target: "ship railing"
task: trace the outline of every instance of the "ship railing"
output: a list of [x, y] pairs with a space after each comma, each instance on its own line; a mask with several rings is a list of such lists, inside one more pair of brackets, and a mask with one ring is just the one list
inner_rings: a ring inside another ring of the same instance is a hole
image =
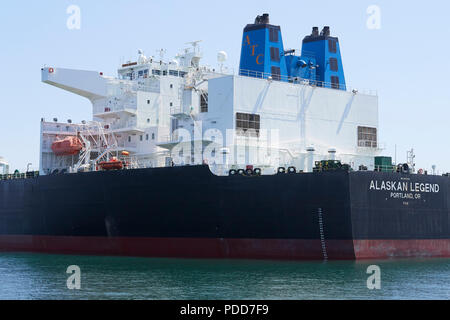
[[137, 147], [137, 143], [129, 142], [124, 143], [122, 142], [123, 143], [118, 143], [117, 146], [118, 150], [125, 150], [125, 151], [129, 149], [136, 149]]
[[112, 113], [116, 112], [129, 111], [135, 114], [137, 110], [137, 106], [130, 103], [126, 104], [114, 106], [100, 106], [95, 109], [94, 114], [95, 115], [99, 115], [107, 113]]
[[77, 128], [76, 126], [71, 124], [53, 123], [46, 123], [43, 128], [43, 132], [48, 134], [63, 135], [76, 135], [77, 133]]
[[39, 177], [39, 171], [30, 171], [32, 172], [21, 173], [7, 174], [1, 175], [0, 173], [0, 180], [16, 180], [31, 179]]
[[110, 79], [108, 82], [109, 87], [107, 92], [111, 95], [120, 95], [128, 92], [133, 93], [138, 91], [153, 92], [159, 92], [160, 88], [159, 82], [151, 83], [147, 81], [132, 80], [128, 80]]
[[158, 143], [178, 143], [182, 142], [181, 137], [180, 138], [177, 134], [173, 134], [171, 135], [163, 135], [158, 139]]
[[127, 121], [123, 121], [109, 125], [109, 128], [107, 129], [114, 130], [118, 130], [122, 129], [133, 128], [137, 127], [137, 120], [136, 118], [132, 118]]
[[186, 117], [190, 117], [191, 111], [192, 110], [186, 110], [186, 108], [182, 106], [174, 106], [170, 108], [170, 114], [171, 116], [180, 115], [184, 115]]
[[127, 157], [122, 157], [119, 159], [123, 161], [127, 164], [126, 169], [143, 169], [148, 167], [144, 162], [137, 157], [135, 156], [129, 156]]
[[174, 106], [170, 108], [170, 115], [180, 114], [184, 112], [183, 107], [184, 106]]
[[377, 96], [378, 94], [376, 90], [368, 89], [364, 89], [351, 87], [347, 85], [335, 83], [326, 82], [312, 79], [306, 79], [299, 77], [284, 76], [284, 75], [268, 73], [258, 71], [241, 69], [239, 72], [239, 76], [251, 77], [261, 79], [284, 82], [301, 85], [307, 85], [312, 87], [316, 87], [334, 89], [341, 90], [355, 94], [361, 93], [367, 95]]
[[395, 172], [397, 171], [397, 167], [393, 165], [375, 165], [374, 170], [376, 172]]

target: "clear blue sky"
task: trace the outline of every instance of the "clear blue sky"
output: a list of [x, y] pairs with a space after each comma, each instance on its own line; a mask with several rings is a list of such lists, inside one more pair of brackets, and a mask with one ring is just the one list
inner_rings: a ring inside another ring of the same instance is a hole
[[[412, 147], [416, 149], [418, 167], [428, 169], [435, 163], [441, 171], [450, 171], [450, 145], [449, 141], [450, 111], [450, 28], [449, 23], [450, 5], [448, 1], [330, 1], [241, 1], [177, 1], [99, 0], [43, 1], [12, 1], [2, 2], [0, 13], [1, 65], [2, 65], [0, 111], [0, 154], [9, 160], [13, 168], [24, 169], [29, 161], [38, 169], [39, 155], [39, 122], [41, 117], [78, 120], [91, 119], [91, 105], [87, 100], [40, 82], [40, 68], [44, 65], [101, 71], [114, 76], [120, 60], [135, 58], [137, 49], [144, 49], [147, 55], [156, 55], [156, 49], [167, 48], [167, 59], [184, 48], [186, 42], [203, 39], [204, 62], [215, 65], [217, 52], [224, 49], [229, 55], [229, 66], [238, 69], [241, 37], [243, 27], [254, 20], [256, 15], [266, 12], [271, 14], [271, 23], [281, 25], [285, 47], [300, 48], [302, 38], [311, 32], [311, 26], [331, 25], [332, 34], [340, 38], [347, 82], [352, 86], [378, 90], [380, 101], [380, 142], [388, 144], [385, 154], [393, 156], [396, 143], [398, 151], [398, 162], [406, 160], [406, 150]], [[69, 30], [66, 26], [68, 5], [77, 4], [81, 10], [81, 30]], [[368, 30], [366, 23], [368, 17], [366, 10], [371, 5], [378, 5], [381, 10], [381, 30]]]

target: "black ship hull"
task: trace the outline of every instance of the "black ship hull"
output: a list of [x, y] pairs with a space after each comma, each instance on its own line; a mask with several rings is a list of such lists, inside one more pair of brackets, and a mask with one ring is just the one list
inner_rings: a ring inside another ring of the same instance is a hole
[[16, 251], [79, 254], [199, 258], [287, 259], [291, 260], [344, 259], [372, 259], [402, 257], [450, 257], [449, 223], [450, 179], [445, 177], [372, 172], [331, 172], [308, 174], [289, 174], [255, 177], [235, 176], [215, 177], [206, 166], [185, 167], [115, 171], [46, 176], [33, 179], [0, 181], [0, 251]]

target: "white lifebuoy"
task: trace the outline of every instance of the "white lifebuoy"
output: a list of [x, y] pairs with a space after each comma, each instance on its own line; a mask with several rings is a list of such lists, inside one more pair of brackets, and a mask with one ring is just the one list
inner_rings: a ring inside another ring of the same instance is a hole
[[49, 68], [49, 73], [54, 73], [54, 68]]

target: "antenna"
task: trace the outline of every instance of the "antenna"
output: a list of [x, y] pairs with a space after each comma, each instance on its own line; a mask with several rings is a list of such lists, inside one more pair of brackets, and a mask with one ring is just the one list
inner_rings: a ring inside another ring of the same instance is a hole
[[223, 66], [226, 61], [227, 61], [228, 57], [227, 53], [224, 51], [219, 51], [217, 56], [217, 60], [220, 67], [220, 71], [222, 74], [223, 70]]
[[397, 162], [397, 144], [395, 144], [395, 165], [399, 164]]
[[203, 41], [201, 40], [198, 40], [194, 41], [185, 43], [188, 45], [192, 45], [194, 52], [194, 54], [197, 50], [199, 46], [199, 42], [200, 43]]
[[412, 172], [415, 173], [415, 159], [416, 157], [414, 153], [414, 149], [409, 150], [411, 151], [407, 151], [407, 161], [408, 165], [412, 168]]
[[167, 50], [162, 48], [162, 49], [157, 50], [157, 51], [159, 54], [161, 60], [163, 60], [164, 57], [167, 52]]

